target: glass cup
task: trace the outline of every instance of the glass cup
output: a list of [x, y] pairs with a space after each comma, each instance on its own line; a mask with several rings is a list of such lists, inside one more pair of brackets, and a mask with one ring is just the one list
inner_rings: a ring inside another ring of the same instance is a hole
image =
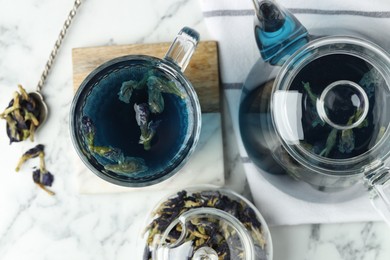
[[152, 185], [163, 181], [174, 175], [186, 162], [194, 150], [199, 138], [201, 126], [201, 111], [197, 95], [191, 84], [183, 73], [190, 60], [199, 40], [199, 33], [185, 26], [179, 33], [163, 59], [140, 55], [132, 55], [116, 58], [105, 63], [90, 73], [80, 86], [72, 102], [70, 116], [70, 129], [72, 141], [79, 156], [85, 165], [94, 173], [101, 178], [114, 184], [130, 187], [140, 187]]

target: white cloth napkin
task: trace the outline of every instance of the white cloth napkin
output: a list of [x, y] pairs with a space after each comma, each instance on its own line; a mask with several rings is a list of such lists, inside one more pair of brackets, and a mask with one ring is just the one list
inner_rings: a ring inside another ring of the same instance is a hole
[[[201, 0], [205, 20], [211, 36], [219, 42], [221, 75], [223, 85], [238, 142], [240, 154], [243, 160], [248, 180], [255, 203], [270, 225], [287, 225], [311, 223], [327, 223], [361, 221], [372, 221], [381, 220], [380, 216], [375, 212], [370, 203], [367, 195], [360, 191], [362, 196], [342, 202], [331, 202], [345, 196], [335, 195], [329, 195], [319, 192], [313, 195], [327, 203], [309, 202], [287, 194], [282, 189], [302, 194], [308, 187], [301, 182], [292, 182], [290, 178], [273, 177], [268, 174], [262, 175], [249, 158], [242, 144], [238, 127], [238, 111], [241, 86], [252, 66], [260, 57], [255, 41], [253, 31], [253, 6], [251, 0]], [[377, 33], [375, 37], [384, 43], [384, 47], [389, 49], [385, 38], [390, 36], [390, 30], [383, 30], [390, 27], [390, 2], [386, 0], [361, 1], [347, 0], [308, 1], [304, 0], [279, 0], [278, 3], [289, 9], [301, 22], [307, 29], [318, 27], [337, 27], [341, 25], [346, 28], [356, 29], [364, 34], [370, 35]], [[272, 184], [264, 178], [276, 178]], [[378, 28], [382, 28], [379, 32]]]

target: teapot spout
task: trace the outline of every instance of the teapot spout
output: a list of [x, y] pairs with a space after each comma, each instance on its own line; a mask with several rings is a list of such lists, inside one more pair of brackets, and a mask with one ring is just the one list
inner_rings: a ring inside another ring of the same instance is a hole
[[282, 65], [286, 60], [290, 56], [297, 50], [309, 41], [308, 33], [305, 27], [297, 20], [295, 16], [286, 9], [281, 7], [274, 0], [253, 0], [256, 15], [255, 16], [255, 35], [257, 44], [263, 59], [273, 65]]

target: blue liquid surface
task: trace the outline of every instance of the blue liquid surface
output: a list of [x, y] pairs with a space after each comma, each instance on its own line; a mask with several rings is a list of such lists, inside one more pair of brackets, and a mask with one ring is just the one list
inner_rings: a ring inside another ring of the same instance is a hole
[[[189, 103], [188, 96], [182, 98], [174, 94], [162, 93], [164, 101], [164, 110], [160, 113], [155, 114], [151, 113], [149, 119], [155, 121], [161, 121], [157, 128], [156, 133], [152, 140], [150, 150], [145, 150], [143, 144], [139, 143], [141, 132], [136, 120], [136, 116], [134, 108], [134, 104], [148, 103], [148, 94], [147, 87], [138, 90], [134, 90], [129, 103], [122, 102], [118, 96], [123, 82], [131, 80], [140, 81], [146, 74], [163, 78], [177, 83], [176, 86], [182, 86], [172, 77], [168, 78], [161, 71], [141, 65], [125, 67], [107, 74], [92, 90], [86, 99], [85, 105], [82, 109], [82, 115], [90, 118], [95, 126], [96, 132], [94, 142], [95, 146], [111, 147], [120, 149], [124, 156], [142, 158], [145, 162], [147, 169], [146, 171], [124, 174], [113, 172], [108, 173], [118, 179], [142, 181], [147, 181], [159, 178], [170, 172], [173, 169], [182, 161], [186, 154], [183, 150], [188, 148], [184, 145], [188, 140], [188, 130], [190, 122], [189, 111], [191, 111]], [[95, 154], [92, 154], [97, 163], [102, 167], [107, 164], [112, 164], [111, 160]]]

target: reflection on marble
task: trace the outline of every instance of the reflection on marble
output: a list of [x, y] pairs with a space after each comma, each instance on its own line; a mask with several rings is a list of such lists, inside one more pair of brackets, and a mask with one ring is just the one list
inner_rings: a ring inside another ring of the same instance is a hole
[[[83, 3], [60, 52], [43, 92], [51, 110], [50, 117], [43, 128], [38, 131], [36, 142], [9, 145], [5, 132], [5, 123], [0, 121], [1, 176], [0, 189], [0, 260], [26, 259], [39, 260], [77, 260], [134, 259], [134, 253], [137, 249], [137, 242], [148, 212], [168, 191], [151, 191], [134, 194], [116, 194], [78, 195], [76, 167], [70, 160], [73, 152], [68, 129], [68, 115], [72, 97], [71, 48], [76, 47], [144, 42], [170, 41], [184, 24], [193, 27], [207, 40], [207, 31], [202, 19], [198, 0], [150, 0], [142, 1], [130, 0], [96, 1], [88, 0]], [[73, 1], [63, 0], [56, 1], [42, 0], [0, 1], [0, 110], [5, 107], [20, 82], [26, 89], [33, 90], [54, 42]], [[271, 228], [275, 250], [275, 260], [314, 260], [319, 259], [346, 260], [382, 260], [390, 258], [390, 233], [382, 223], [357, 223], [359, 224], [316, 225], [313, 232], [311, 225]], [[28, 162], [17, 174], [13, 171], [22, 152], [39, 143], [46, 145], [47, 167], [56, 177], [53, 188], [56, 193], [55, 197], [50, 197], [32, 182], [31, 172], [37, 161]], [[239, 163], [231, 130], [225, 128], [225, 170], [231, 177], [226, 180], [227, 185], [242, 192], [248, 191], [242, 178], [242, 167]], [[224, 118], [223, 123], [229, 125], [229, 121]]]

